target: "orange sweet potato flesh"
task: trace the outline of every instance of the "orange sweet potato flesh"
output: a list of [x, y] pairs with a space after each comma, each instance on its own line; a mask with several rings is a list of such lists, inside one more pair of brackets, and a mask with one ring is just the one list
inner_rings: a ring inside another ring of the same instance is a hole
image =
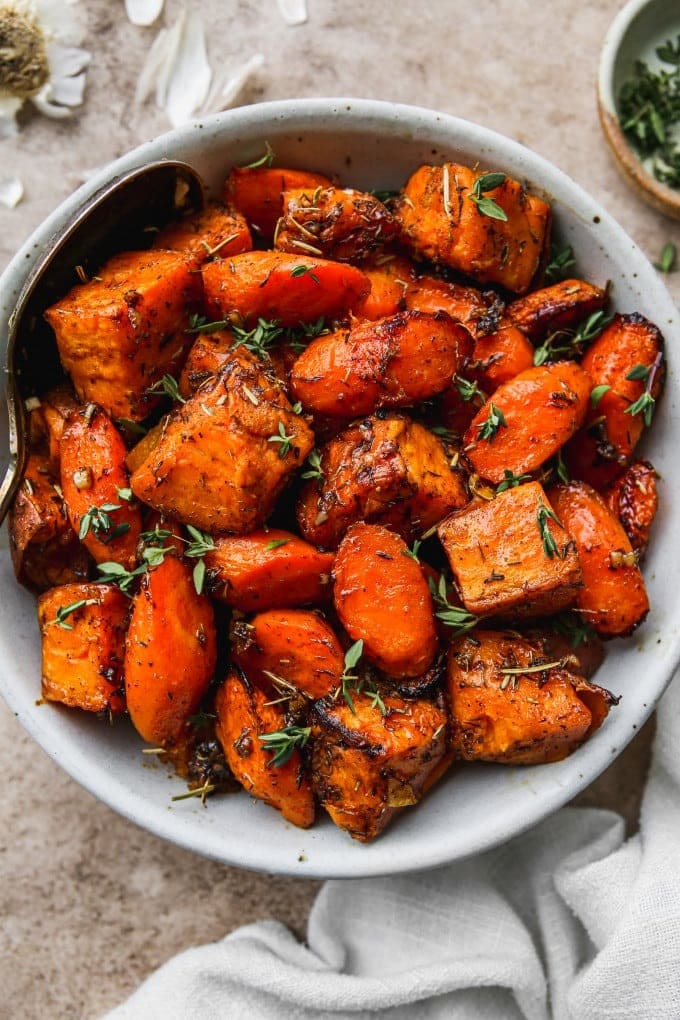
[[125, 464], [131, 476], [149, 456], [159, 443], [168, 419], [166, 414], [153, 426], [149, 430], [126, 454]]
[[[82, 534], [85, 527], [88, 531], [81, 540], [96, 562], [116, 561], [130, 570], [135, 562], [137, 544], [141, 530], [141, 516], [139, 507], [133, 502], [126, 501], [119, 496], [119, 490], [129, 488], [130, 480], [125, 460], [127, 452], [120, 434], [104, 411], [92, 404], [72, 414], [63, 431], [60, 444], [61, 486], [69, 519], [76, 534]], [[117, 509], [104, 512], [104, 517], [100, 520], [91, 512], [108, 505]]]
[[167, 554], [161, 564], [149, 570], [132, 602], [132, 611], [125, 644], [125, 683], [128, 709], [133, 723], [142, 738], [155, 746], [170, 747], [180, 738], [187, 720], [198, 708], [214, 673], [216, 662], [216, 633], [212, 606], [207, 596], [197, 594], [193, 583], [191, 566], [173, 554]]
[[408, 547], [400, 537], [381, 525], [357, 523], [349, 529], [338, 549], [334, 569], [335, 584], [334, 595], [335, 607], [343, 627], [354, 641], [363, 639], [363, 652], [367, 659], [392, 678], [415, 677], [426, 672], [434, 660], [438, 647], [432, 598], [419, 564], [408, 555]]
[[294, 253], [310, 253], [345, 262], [365, 259], [376, 249], [391, 241], [397, 232], [397, 225], [391, 213], [381, 201], [369, 193], [349, 189], [327, 188], [285, 190], [283, 198], [283, 214], [275, 233], [275, 247], [279, 250]]
[[[611, 387], [588, 414], [587, 425], [598, 419], [604, 419], [602, 438], [611, 449], [611, 459], [630, 458], [643, 432], [644, 422], [643, 413], [629, 414], [629, 409], [643, 394], [647, 385], [654, 399], [659, 395], [663, 373], [663, 339], [658, 328], [636, 312], [630, 315], [618, 315], [593, 343], [582, 359], [582, 366], [591, 378], [594, 387], [605, 385]], [[649, 370], [649, 381], [626, 378], [637, 365]]]
[[648, 461], [636, 460], [631, 463], [619, 477], [604, 491], [603, 496], [610, 510], [621, 522], [633, 548], [642, 552], [646, 550], [649, 540], [650, 529], [658, 508], [657, 473]]
[[318, 701], [312, 710], [313, 730], [312, 779], [314, 790], [335, 824], [363, 843], [372, 840], [383, 830], [399, 809], [416, 803], [428, 787], [441, 773], [447, 750], [447, 716], [442, 704], [422, 699], [406, 700], [393, 695], [384, 695], [385, 715], [363, 694], [353, 694], [354, 712], [342, 699]]
[[374, 320], [405, 310], [405, 294], [414, 275], [415, 268], [410, 259], [394, 254], [385, 254], [377, 258], [373, 264], [368, 263], [362, 264], [362, 270], [370, 281], [371, 288], [369, 293], [354, 306], [354, 313], [357, 317]]
[[180, 394], [186, 398], [194, 393], [210, 377], [216, 375], [223, 366], [229, 359], [235, 338], [233, 333], [229, 330], [218, 330], [213, 333], [199, 334], [191, 348], [178, 382]]
[[568, 279], [534, 291], [508, 304], [506, 314], [511, 323], [519, 329], [533, 341], [542, 340], [549, 332], [574, 327], [595, 312], [603, 308], [607, 300], [607, 291], [585, 281], [576, 279]]
[[258, 318], [275, 319], [283, 326], [295, 326], [302, 322], [314, 322], [320, 317], [334, 319], [347, 313], [369, 292], [370, 282], [362, 271], [347, 264], [281, 252], [255, 251], [224, 260], [207, 263], [202, 270], [206, 309], [210, 319], [221, 320], [235, 312], [249, 322], [255, 322]]
[[265, 734], [280, 731], [286, 724], [281, 705], [267, 704], [268, 696], [261, 690], [250, 685], [237, 668], [231, 667], [215, 698], [215, 709], [217, 716], [217, 734], [233, 775], [250, 795], [261, 800], [280, 811], [287, 820], [300, 827], [307, 828], [313, 823], [315, 813], [314, 798], [309, 781], [304, 772], [300, 753], [296, 748], [288, 761], [279, 766], [271, 765], [273, 754], [258, 738]]
[[181, 252], [155, 251], [125, 253], [112, 257], [99, 272], [98, 278], [77, 286], [45, 312], [45, 317], [55, 333], [62, 365], [72, 379], [76, 392], [81, 399], [97, 403], [115, 419], [143, 420], [158, 403], [159, 397], [147, 392], [165, 373], [178, 374], [192, 340], [187, 332], [189, 312], [196, 307], [201, 295], [201, 282], [193, 257]]
[[[73, 583], [52, 588], [38, 599], [38, 616], [42, 639], [42, 695], [45, 700], [58, 702], [87, 711], [121, 713], [126, 709], [123, 687], [124, 639], [130, 600], [117, 587], [90, 583]], [[78, 603], [83, 603], [71, 612], [63, 612]], [[60, 609], [63, 615], [61, 624], [58, 617]]]
[[494, 333], [477, 337], [474, 348], [473, 361], [473, 373], [485, 393], [492, 394], [502, 385], [533, 366], [534, 348], [524, 334], [513, 325], [503, 325]]
[[234, 206], [259, 233], [265, 239], [272, 239], [277, 222], [283, 213], [283, 194], [286, 190], [309, 189], [313, 191], [318, 187], [326, 187], [331, 185], [331, 181], [325, 176], [317, 173], [293, 169], [263, 167], [257, 168], [245, 168], [233, 167], [225, 183], [224, 190], [225, 200]]
[[428, 312], [444, 311], [453, 318], [463, 323], [473, 336], [477, 335], [478, 323], [487, 313], [487, 304], [481, 292], [475, 288], [456, 283], [448, 282], [433, 276], [424, 275], [409, 284], [405, 291], [404, 300], [407, 309]]
[[[545, 655], [532, 644], [514, 633], [475, 630], [474, 635], [459, 638], [450, 647], [448, 662], [448, 692], [452, 715], [453, 745], [458, 756], [465, 760], [495, 762], [517, 765], [531, 765], [562, 760], [578, 747], [603, 721], [615, 700], [606, 690], [559, 666], [551, 666]], [[523, 667], [534, 671], [504, 673], [503, 670], [517, 670]], [[546, 670], [535, 669], [545, 663]]]
[[438, 394], [448, 387], [454, 375], [460, 371], [472, 350], [472, 340], [466, 329], [443, 312], [434, 313], [404, 312], [373, 322], [353, 322], [349, 328], [321, 336], [312, 341], [295, 363], [290, 375], [290, 385], [294, 398], [300, 400], [304, 409], [316, 413], [344, 418], [364, 415], [383, 407], [404, 407]]
[[319, 458], [324, 481], [310, 480], [301, 487], [296, 509], [301, 534], [309, 541], [324, 548], [336, 548], [350, 525], [360, 520], [383, 524], [410, 542], [446, 516], [451, 511], [465, 505], [469, 498], [460, 474], [452, 469], [442, 443], [436, 436], [404, 415], [393, 415], [385, 417], [372, 416], [352, 425], [322, 448]]
[[[450, 563], [461, 600], [468, 611], [479, 615], [517, 618], [541, 616], [560, 611], [576, 602], [581, 584], [581, 571], [568, 524], [563, 520], [564, 528], [546, 515], [551, 505], [539, 482], [531, 482], [503, 491], [491, 501], [480, 500], [449, 516], [437, 529]], [[556, 545], [550, 556], [544, 543], [541, 524]]]
[[577, 593], [576, 608], [601, 637], [626, 637], [644, 620], [650, 607], [643, 578], [630, 542], [621, 524], [611, 512], [602, 498], [589, 486], [583, 483], [572, 483], [568, 486], [558, 485], [550, 489], [548, 495], [558, 515], [575, 541], [583, 576], [583, 588]]
[[[502, 482], [506, 469], [518, 474], [534, 471], [560, 450], [564, 443], [578, 431], [587, 413], [592, 385], [590, 377], [574, 362], [558, 362], [526, 370], [497, 389], [490, 400], [478, 411], [464, 437], [466, 454], [475, 472], [495, 484]], [[495, 408], [503, 415], [505, 422], [487, 437], [483, 436], [483, 428]]]
[[294, 686], [306, 697], [312, 700], [324, 697], [337, 689], [344, 670], [344, 655], [338, 639], [333, 630], [321, 615], [308, 610], [296, 609], [272, 609], [255, 615], [245, 626], [238, 622], [233, 629], [232, 658], [252, 683], [269, 693], [276, 687], [269, 673]]
[[[295, 413], [276, 379], [255, 356], [241, 348], [236, 348], [218, 375], [204, 385], [200, 392], [170, 414], [156, 446], [131, 476], [131, 487], [139, 499], [175, 519], [207, 531], [246, 534], [265, 523], [285, 485], [313, 447], [313, 435], [303, 418]], [[288, 438], [285, 444], [276, 440], [282, 428]]]
[[41, 402], [40, 410], [46, 428], [50, 459], [52, 469], [58, 476], [59, 470], [60, 444], [62, 433], [70, 415], [79, 408], [79, 404], [74, 395], [71, 386], [65, 382], [54, 387], [40, 398]]
[[526, 192], [519, 182], [507, 176], [502, 184], [484, 195], [503, 209], [507, 217], [506, 222], [484, 215], [471, 197], [475, 183], [484, 174], [459, 164], [447, 163], [440, 167], [423, 165], [417, 169], [406, 184], [401, 200], [395, 204], [395, 214], [401, 225], [401, 239], [417, 258], [439, 263], [466, 274], [478, 281], [496, 283], [519, 295], [527, 292], [543, 261], [549, 235], [550, 206], [541, 199]]
[[57, 481], [50, 472], [50, 459], [45, 455], [31, 453], [23, 473], [23, 479], [14, 499], [8, 518], [9, 544], [15, 573], [18, 581], [31, 590], [40, 592], [56, 586], [86, 580], [88, 576], [91, 562], [90, 556], [80, 544], [68, 519], [63, 499], [55, 486]]
[[241, 536], [220, 536], [215, 541], [216, 549], [206, 555], [205, 562], [211, 577], [211, 592], [213, 597], [243, 612], [323, 603], [329, 599], [332, 590], [331, 575], [334, 558], [333, 553], [321, 552], [298, 536], [284, 530], [270, 528]]
[[208, 203], [203, 209], [167, 226], [156, 235], [152, 248], [186, 252], [194, 257], [198, 263], [204, 263], [212, 254], [223, 259], [252, 249], [253, 245], [250, 231], [244, 217], [235, 210], [216, 203]]

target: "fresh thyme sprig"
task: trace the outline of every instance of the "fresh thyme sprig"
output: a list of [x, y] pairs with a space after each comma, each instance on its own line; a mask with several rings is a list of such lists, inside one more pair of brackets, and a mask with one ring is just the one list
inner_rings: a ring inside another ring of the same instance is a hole
[[651, 424], [656, 404], [656, 400], [652, 393], [658, 374], [661, 369], [663, 357], [660, 351], [651, 365], [636, 364], [626, 376], [627, 380], [639, 380], [645, 382], [645, 389], [638, 399], [630, 404], [624, 413], [634, 416], [641, 414], [645, 425], [648, 428]]
[[221, 330], [230, 328], [232, 323], [228, 320], [220, 320], [210, 321], [204, 316], [198, 313], [195, 313], [190, 316], [189, 322], [189, 326], [186, 332], [197, 334], [211, 334]]
[[463, 401], [477, 403], [481, 406], [486, 400], [485, 394], [480, 389], [477, 381], [471, 381], [461, 376], [456, 374], [453, 381]]
[[73, 630], [73, 624], [66, 622], [69, 616], [78, 610], [87, 606], [96, 604], [100, 601], [95, 598], [84, 598], [76, 601], [66, 606], [58, 607], [55, 618], [53, 622], [57, 625], [66, 630]]
[[146, 391], [149, 394], [163, 393], [174, 401], [184, 404], [186, 401], [179, 391], [179, 386], [177, 380], [171, 374], [164, 374], [161, 379]]
[[278, 454], [280, 459], [284, 459], [293, 447], [293, 443], [296, 437], [295, 434], [288, 435], [286, 432], [284, 422], [278, 421], [278, 433], [268, 437], [268, 442], [279, 444]]
[[320, 453], [317, 449], [313, 449], [308, 456], [307, 461], [309, 468], [300, 475], [304, 479], [316, 479], [320, 488], [324, 484], [325, 476], [321, 466], [321, 457]]
[[415, 540], [412, 548], [402, 551], [402, 555], [409, 558], [413, 560], [418, 564], [420, 563], [419, 552], [420, 548], [422, 544], [422, 540]]
[[502, 173], [489, 173], [479, 176], [469, 194], [469, 198], [477, 207], [480, 214], [489, 218], [505, 222], [508, 218], [506, 212], [492, 199], [488, 197], [487, 193], [501, 186], [506, 181], [506, 175]]
[[550, 257], [544, 273], [544, 283], [549, 284], [557, 283], [568, 277], [570, 270], [575, 266], [575, 261], [573, 249], [568, 245], [561, 249], [553, 244], [550, 250]]
[[359, 639], [351, 645], [349, 649], [345, 652], [343, 673], [340, 679], [340, 683], [338, 691], [343, 697], [353, 714], [356, 714], [356, 709], [351, 694], [352, 690], [356, 690], [356, 685], [359, 681], [358, 674], [351, 672], [357, 665], [363, 653], [363, 640]]
[[496, 486], [496, 494], [499, 494], [508, 489], [516, 487], [531, 479], [531, 474], [514, 474], [510, 469], [504, 469], [504, 479]]
[[440, 575], [438, 586], [432, 577], [428, 578], [428, 584], [436, 609], [436, 617], [451, 629], [454, 637], [459, 636], [474, 628], [479, 621], [479, 617], [458, 606], [453, 605], [449, 602], [445, 575]]
[[613, 317], [607, 315], [600, 310], [593, 313], [574, 330], [559, 330], [551, 333], [541, 345], [534, 350], [534, 366], [542, 366], [545, 362], [563, 358], [572, 359], [580, 358], [584, 351], [585, 347], [598, 337], [605, 327], [611, 323]]
[[267, 767], [281, 767], [289, 761], [296, 749], [304, 747], [308, 741], [311, 734], [311, 727], [290, 726], [274, 732], [259, 735], [258, 739], [263, 744], [265, 749], [272, 752], [272, 756], [267, 764]]
[[259, 318], [256, 325], [250, 331], [232, 324], [231, 328], [235, 336], [234, 347], [242, 346], [259, 358], [264, 359], [267, 355], [269, 350], [281, 336], [284, 331], [277, 320], [267, 320], [263, 318]]
[[552, 618], [551, 622], [551, 626], [554, 631], [564, 637], [568, 638], [572, 648], [576, 648], [586, 641], [594, 637], [596, 633], [591, 626], [578, 616], [569, 612], [560, 614]]
[[542, 503], [538, 506], [537, 515], [537, 523], [542, 542], [545, 555], [551, 560], [556, 556], [560, 559], [564, 559], [566, 555], [567, 551], [566, 547], [560, 550], [549, 528], [548, 522], [551, 520], [561, 527], [562, 525], [555, 513], [551, 508]]
[[192, 540], [184, 551], [184, 556], [197, 560], [193, 570], [193, 582], [197, 594], [202, 594], [204, 587], [206, 571], [206, 567], [204, 558], [206, 554], [217, 549], [212, 536], [191, 525], [186, 526]]
[[266, 140], [265, 142], [265, 151], [263, 155], [251, 163], [239, 168], [242, 169], [256, 169], [262, 167], [271, 167], [276, 157], [274, 151]]
[[501, 427], [507, 428], [507, 423], [503, 412], [491, 402], [489, 405], [489, 409], [487, 417], [484, 421], [477, 425], [478, 432], [477, 439], [492, 442]]
[[643, 158], [650, 158], [652, 172], [657, 179], [671, 187], [680, 187], [680, 154], [674, 129], [680, 120], [680, 34], [675, 43], [670, 39], [656, 49], [656, 55], [661, 62], [668, 65], [672, 70], [661, 68], [656, 72], [641, 60], [635, 61], [633, 77], [624, 83], [619, 93], [619, 119], [622, 129], [633, 146]]
[[82, 516], [79, 528], [79, 538], [82, 542], [91, 530], [97, 539], [107, 545], [130, 530], [130, 524], [126, 522], [115, 524], [110, 514], [121, 509], [121, 504], [105, 503], [100, 507], [92, 506]]
[[136, 583], [137, 578], [148, 571], [148, 566], [145, 564], [139, 566], [130, 571], [126, 570], [121, 564], [114, 562], [104, 562], [97, 565], [99, 576], [98, 580], [117, 585], [124, 593], [129, 595], [131, 587]]

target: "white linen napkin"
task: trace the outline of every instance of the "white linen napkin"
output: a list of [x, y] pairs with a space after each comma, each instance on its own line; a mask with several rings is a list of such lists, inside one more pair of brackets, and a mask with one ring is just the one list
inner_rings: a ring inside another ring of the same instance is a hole
[[278, 922], [260, 922], [237, 930], [218, 943], [185, 951], [160, 968], [122, 1005], [108, 1014], [106, 1020], [295, 1020], [380, 1017], [386, 1020], [632, 1020], [680, 1020], [680, 679], [678, 675], [660, 703], [653, 759], [642, 808], [639, 834], [625, 842], [623, 819], [607, 810], [565, 808], [529, 832], [488, 853], [432, 871], [405, 877], [326, 883], [311, 910], [306, 947]]

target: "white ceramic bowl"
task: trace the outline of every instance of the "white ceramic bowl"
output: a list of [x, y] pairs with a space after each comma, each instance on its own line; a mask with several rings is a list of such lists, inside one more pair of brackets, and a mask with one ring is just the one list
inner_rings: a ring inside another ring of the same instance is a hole
[[24, 726], [51, 757], [83, 786], [121, 814], [166, 839], [229, 864], [308, 877], [361, 877], [432, 867], [492, 847], [536, 823], [588, 785], [625, 746], [650, 713], [680, 657], [680, 547], [675, 499], [680, 497], [680, 462], [677, 457], [679, 383], [671, 353], [680, 341], [675, 308], [653, 269], [632, 241], [592, 199], [556, 168], [515, 142], [464, 121], [421, 109], [369, 101], [323, 99], [272, 103], [235, 110], [177, 130], [140, 147], [109, 166], [65, 202], [29, 239], [0, 280], [2, 343], [6, 343], [5, 324], [31, 264], [51, 233], [66, 223], [83, 200], [115, 173], [164, 157], [182, 159], [194, 165], [216, 192], [231, 165], [247, 163], [260, 154], [267, 139], [281, 163], [339, 174], [343, 182], [361, 188], [397, 188], [422, 161], [436, 163], [449, 158], [507, 172], [552, 200], [557, 238], [574, 246], [581, 275], [599, 284], [611, 279], [613, 304], [621, 312], [640, 311], [658, 324], [667, 337], [671, 358], [665, 395], [658, 412], [647, 450], [663, 476], [661, 506], [645, 571], [653, 608], [649, 619], [631, 640], [612, 643], [596, 680], [624, 697], [600, 731], [569, 759], [556, 764], [526, 768], [477, 765], [453, 770], [416, 809], [406, 811], [373, 845], [357, 844], [323, 817], [307, 832], [287, 824], [278, 813], [241, 793], [211, 800], [206, 810], [194, 799], [171, 804], [170, 796], [184, 788], [179, 780], [169, 780], [165, 769], [141, 754], [141, 742], [126, 722], [110, 727], [81, 713], [36, 703], [40, 690], [40, 652], [34, 598], [15, 583], [4, 529], [0, 557], [3, 611], [0, 627], [0, 689]]

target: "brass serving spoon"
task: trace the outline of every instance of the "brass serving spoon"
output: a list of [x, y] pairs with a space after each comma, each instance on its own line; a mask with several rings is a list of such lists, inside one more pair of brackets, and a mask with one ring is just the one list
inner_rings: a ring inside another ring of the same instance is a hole
[[78, 280], [93, 275], [110, 256], [123, 251], [148, 247], [155, 231], [185, 213], [202, 208], [205, 201], [205, 187], [199, 175], [187, 164], [176, 161], [160, 161], [135, 168], [113, 179], [88, 198], [67, 224], [53, 236], [32, 268], [8, 322], [8, 340], [6, 357], [7, 409], [9, 428], [9, 463], [0, 487], [0, 525], [6, 516], [22, 476], [27, 453], [25, 399], [45, 391], [63, 375], [53, 334], [43, 317], [44, 310], [65, 295]]

